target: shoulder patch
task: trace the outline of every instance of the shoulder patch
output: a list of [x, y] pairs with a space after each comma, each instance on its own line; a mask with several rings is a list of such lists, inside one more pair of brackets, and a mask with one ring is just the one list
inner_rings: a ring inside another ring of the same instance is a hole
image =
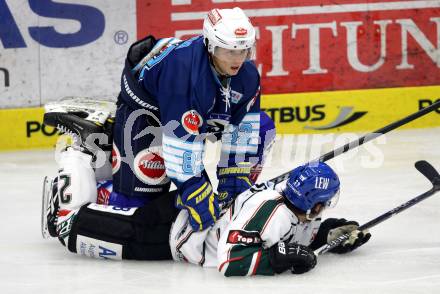
[[189, 110], [182, 115], [181, 123], [183, 127], [189, 134], [198, 135], [199, 133], [199, 129], [202, 125], [203, 124], [203, 120], [200, 114], [195, 110]]
[[228, 234], [227, 243], [233, 244], [250, 245], [261, 244], [262, 240], [260, 235], [258, 231], [254, 231], [234, 230], [230, 230]]
[[243, 96], [243, 94], [233, 90], [231, 90], [231, 102], [236, 104], [239, 103], [239, 102]]

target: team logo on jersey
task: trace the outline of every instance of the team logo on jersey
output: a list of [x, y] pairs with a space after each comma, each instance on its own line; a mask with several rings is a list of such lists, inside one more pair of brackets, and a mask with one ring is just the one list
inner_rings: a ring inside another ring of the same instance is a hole
[[199, 133], [199, 129], [202, 125], [203, 124], [203, 120], [199, 113], [195, 110], [191, 110], [186, 112], [185, 112], [182, 117], [181, 123], [183, 127], [187, 132], [191, 134], [198, 135]]
[[233, 90], [231, 90], [231, 102], [236, 104], [239, 103], [239, 102], [243, 96], [243, 94]]
[[134, 171], [138, 179], [147, 184], [154, 185], [162, 183], [166, 179], [166, 174], [164, 160], [161, 155], [161, 150], [157, 147], [151, 148], [140, 151], [136, 156], [134, 160]]
[[121, 158], [120, 153], [116, 145], [114, 144], [113, 143], [112, 154], [112, 173], [115, 174], [119, 170], [121, 163]]
[[209, 21], [211, 22], [212, 26], [215, 26], [222, 18], [222, 17], [217, 9], [212, 9], [208, 14]]
[[235, 30], [234, 32], [237, 37], [245, 37], [247, 34], [247, 30], [244, 28], [240, 27], [236, 29]]
[[257, 244], [261, 244], [262, 242], [261, 236], [260, 236], [259, 232], [255, 231], [232, 230], [231, 230], [228, 234], [227, 243], [234, 244], [252, 245]]

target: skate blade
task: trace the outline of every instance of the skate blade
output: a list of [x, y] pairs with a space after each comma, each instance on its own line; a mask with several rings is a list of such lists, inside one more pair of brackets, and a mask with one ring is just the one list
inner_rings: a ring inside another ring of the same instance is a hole
[[52, 182], [53, 181], [46, 176], [45, 175], [43, 182], [42, 200], [41, 215], [41, 231], [42, 237], [47, 240], [50, 236], [48, 228], [47, 218], [47, 214], [49, 203], [49, 194], [51, 190]]

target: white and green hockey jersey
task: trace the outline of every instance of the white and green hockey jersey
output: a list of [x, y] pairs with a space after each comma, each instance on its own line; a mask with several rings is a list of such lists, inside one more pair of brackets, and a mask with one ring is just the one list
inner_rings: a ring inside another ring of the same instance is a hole
[[264, 184], [257, 189], [252, 190], [239, 195], [232, 205], [226, 210], [222, 216], [212, 228], [201, 232], [193, 232], [188, 222], [188, 215], [186, 211], [181, 211], [177, 218], [170, 235], [170, 245], [174, 259], [178, 261], [184, 261], [201, 265], [207, 267], [217, 267], [220, 272], [226, 276], [265, 275], [272, 275], [273, 271], [269, 261], [269, 248], [280, 241], [292, 242], [308, 246], [312, 241], [319, 228], [321, 220], [319, 216], [310, 222], [300, 222], [294, 213], [285, 205], [283, 196], [271, 186]]

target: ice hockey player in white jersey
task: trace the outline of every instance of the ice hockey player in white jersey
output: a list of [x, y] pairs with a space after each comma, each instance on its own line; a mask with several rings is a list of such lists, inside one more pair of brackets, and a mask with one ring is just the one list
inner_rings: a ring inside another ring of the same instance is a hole
[[317, 260], [314, 250], [346, 233], [350, 233], [351, 238], [330, 251], [336, 253], [345, 253], [353, 250], [368, 241], [371, 236], [368, 232], [358, 231], [358, 222], [341, 219], [329, 218], [321, 223], [321, 215], [325, 208], [334, 206], [338, 199], [340, 184], [338, 177], [330, 167], [324, 163], [316, 163], [312, 165], [300, 166], [291, 172], [288, 180], [274, 187], [270, 184], [263, 184], [240, 195], [210, 230], [195, 232], [188, 223], [187, 211], [180, 212], [172, 228], [170, 239], [170, 246], [175, 260], [193, 263], [208, 267], [216, 267], [224, 276], [271, 275], [289, 270], [295, 274], [305, 273], [315, 267]]

